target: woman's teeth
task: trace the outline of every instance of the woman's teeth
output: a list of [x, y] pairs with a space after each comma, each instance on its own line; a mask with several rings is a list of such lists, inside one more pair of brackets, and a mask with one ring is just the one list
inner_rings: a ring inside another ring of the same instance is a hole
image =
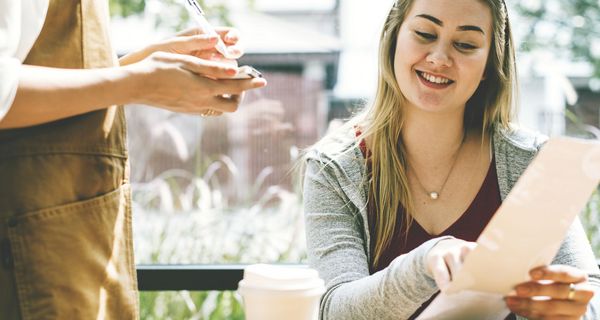
[[447, 84], [452, 81], [446, 78], [438, 77], [422, 72], [419, 71], [418, 73], [425, 79], [430, 82], [438, 84]]

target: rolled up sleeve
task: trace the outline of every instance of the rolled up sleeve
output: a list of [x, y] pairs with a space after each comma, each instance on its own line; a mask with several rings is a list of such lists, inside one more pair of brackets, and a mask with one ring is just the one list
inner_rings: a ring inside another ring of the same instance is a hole
[[18, 75], [21, 63], [19, 59], [4, 56], [0, 58], [0, 122], [8, 112], [14, 100], [18, 85]]
[[21, 60], [16, 57], [16, 53], [21, 35], [21, 1], [4, 0], [0, 0], [0, 122], [8, 111], [14, 100], [17, 91], [19, 75], [18, 74], [20, 68]]

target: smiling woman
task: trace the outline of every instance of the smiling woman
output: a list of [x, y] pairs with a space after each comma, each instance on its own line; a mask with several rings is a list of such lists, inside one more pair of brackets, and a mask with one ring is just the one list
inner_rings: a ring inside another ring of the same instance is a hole
[[[474, 242], [547, 138], [511, 125], [514, 109], [513, 89], [516, 85], [514, 50], [506, 6], [503, 0], [396, 0], [386, 20], [380, 40], [378, 88], [372, 102], [340, 129], [324, 138], [307, 152], [304, 185], [304, 199], [309, 260], [325, 280], [328, 289], [321, 303], [321, 319], [414, 319], [440, 290], [444, 289], [471, 250], [476, 246]], [[513, 312], [509, 317], [581, 319], [597, 319], [600, 299], [591, 300], [593, 293], [600, 289], [600, 276], [592, 251], [577, 220], [551, 265], [531, 270], [532, 280], [517, 286], [517, 295], [506, 298], [508, 308]]]

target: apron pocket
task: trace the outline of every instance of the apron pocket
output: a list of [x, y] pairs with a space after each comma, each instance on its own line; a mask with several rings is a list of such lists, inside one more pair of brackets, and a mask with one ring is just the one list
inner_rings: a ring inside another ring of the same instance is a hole
[[19, 215], [12, 220], [9, 229], [9, 236], [12, 252], [15, 278], [22, 319], [26, 320], [31, 319], [138, 319], [137, 285], [133, 255], [130, 201], [130, 187], [126, 183], [119, 188], [106, 194], [87, 200]]

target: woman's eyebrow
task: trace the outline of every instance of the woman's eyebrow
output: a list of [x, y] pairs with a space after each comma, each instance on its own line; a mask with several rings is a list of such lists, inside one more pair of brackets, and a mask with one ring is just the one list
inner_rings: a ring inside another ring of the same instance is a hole
[[[480, 27], [472, 25], [465, 25], [457, 27], [457, 30], [462, 31], [475, 31], [480, 32], [485, 35], [485, 33]], [[426, 19], [440, 26], [443, 26], [443, 22], [437, 18], [427, 14], [420, 14], [415, 17], [418, 17]]]

